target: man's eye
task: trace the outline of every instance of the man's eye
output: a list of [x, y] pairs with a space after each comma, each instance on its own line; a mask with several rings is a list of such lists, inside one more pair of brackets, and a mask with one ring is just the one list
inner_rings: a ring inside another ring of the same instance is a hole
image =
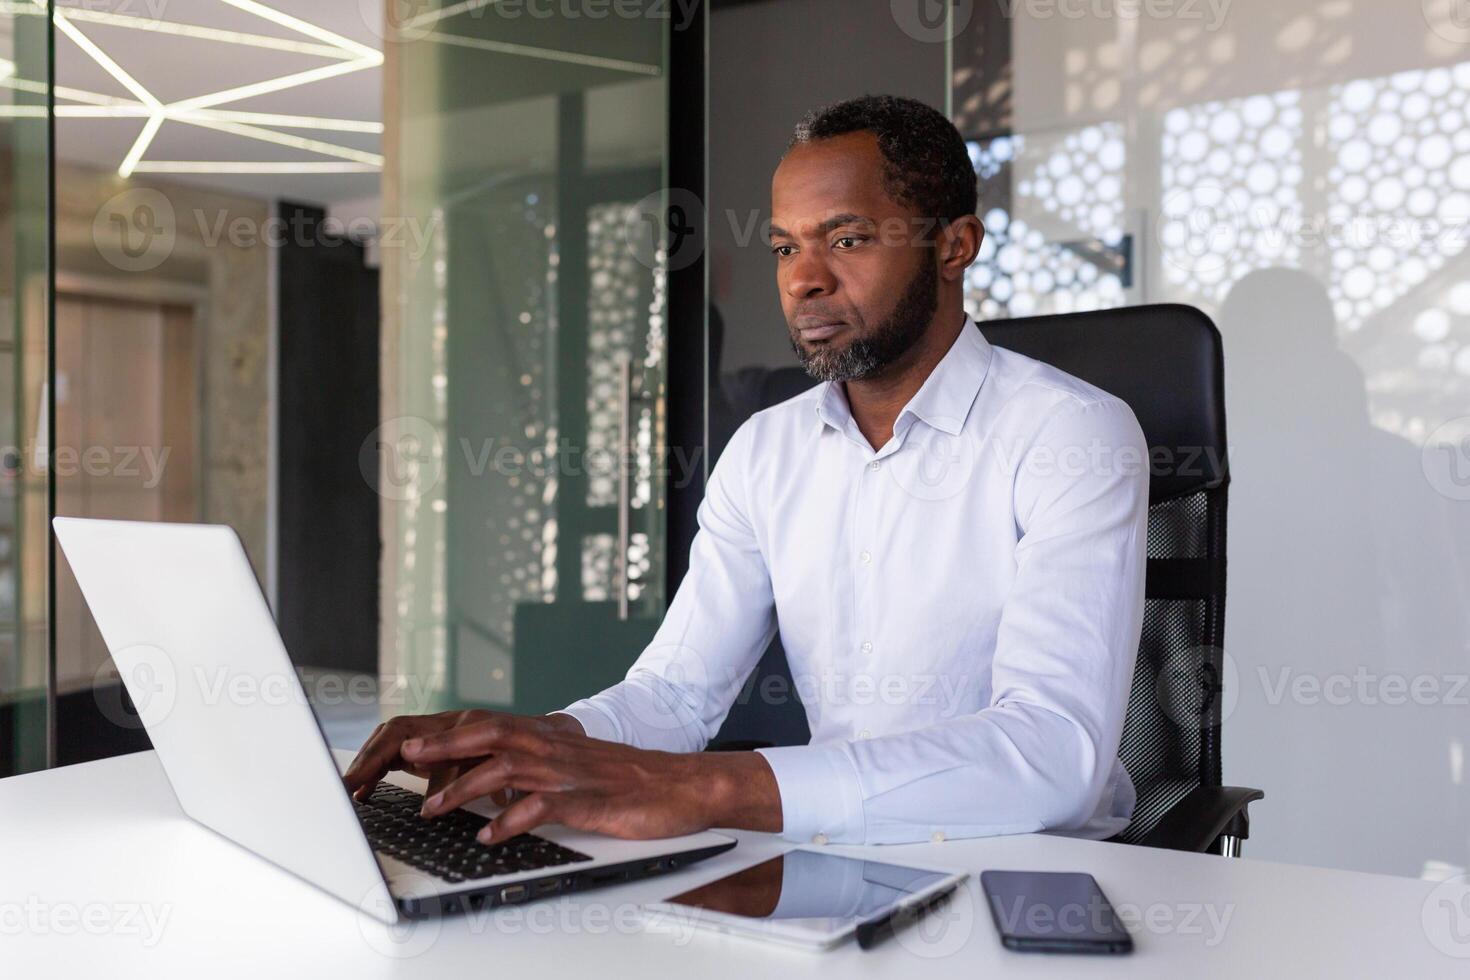
[[790, 255], [793, 247], [788, 245], [779, 245], [772, 248], [772, 253], [780, 257], [786, 257]]
[[854, 236], [845, 236], [837, 239], [834, 245], [841, 248], [848, 249], [855, 247], [862, 240]]

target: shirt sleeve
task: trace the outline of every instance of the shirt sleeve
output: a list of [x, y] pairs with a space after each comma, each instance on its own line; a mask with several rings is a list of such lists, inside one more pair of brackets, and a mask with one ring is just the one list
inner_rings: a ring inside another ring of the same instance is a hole
[[717, 732], [744, 683], [776, 632], [772, 584], [751, 518], [748, 490], [753, 422], [747, 421], [734, 435], [713, 470], [697, 515], [699, 526], [691, 546], [690, 565], [654, 637], [621, 682], [592, 697], [575, 702], [561, 712], [577, 718], [589, 736], [644, 748], [684, 752], [700, 751]]
[[1132, 411], [1118, 399], [1068, 406], [1045, 421], [1015, 473], [1013, 495], [1019, 538], [1015, 551], [1016, 574], [1001, 614], [992, 669], [992, 698], [983, 710], [917, 730], [875, 738], [760, 750], [777, 776], [783, 811], [783, 836], [795, 841], [826, 840], [835, 843], [901, 843], [944, 836], [963, 837], [1080, 828], [1089, 821], [1110, 786], [1130, 690], [1142, 620], [1148, 497], [1148, 451]]

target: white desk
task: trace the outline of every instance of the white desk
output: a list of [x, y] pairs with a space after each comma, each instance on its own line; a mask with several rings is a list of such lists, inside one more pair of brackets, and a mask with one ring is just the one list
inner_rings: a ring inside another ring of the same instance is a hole
[[780, 975], [984, 979], [996, 976], [1261, 977], [1470, 977], [1470, 895], [1463, 886], [1033, 835], [848, 851], [936, 867], [1091, 871], [1131, 923], [1137, 949], [1130, 958], [1014, 954], [1000, 947], [974, 877], [945, 911], [867, 954], [850, 945], [828, 954], [805, 953], [711, 934], [651, 934], [635, 913], [637, 903], [666, 896], [783, 850], [780, 839], [743, 832], [734, 851], [672, 875], [475, 916], [422, 922], [397, 934], [183, 817], [152, 752], [99, 762], [0, 780], [0, 962], [10, 977], [200, 978], [372, 977], [515, 978], [561, 977], [753, 978]]

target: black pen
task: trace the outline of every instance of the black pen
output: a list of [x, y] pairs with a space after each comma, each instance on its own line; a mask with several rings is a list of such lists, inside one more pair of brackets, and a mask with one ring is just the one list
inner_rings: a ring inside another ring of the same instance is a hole
[[880, 917], [858, 924], [856, 934], [859, 947], [864, 950], [872, 949], [899, 930], [913, 923], [944, 902], [959, 887], [959, 881], [941, 890], [922, 902], [898, 907]]

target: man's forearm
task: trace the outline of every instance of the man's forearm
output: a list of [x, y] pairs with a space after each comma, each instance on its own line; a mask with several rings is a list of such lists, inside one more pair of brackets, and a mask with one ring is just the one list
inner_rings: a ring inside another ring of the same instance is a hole
[[770, 766], [758, 752], [692, 752], [683, 756], [686, 761], [682, 775], [696, 805], [701, 807], [702, 823], [710, 827], [722, 827], [776, 833], [783, 828], [781, 800], [778, 785]]
[[[760, 754], [753, 752], [695, 752], [674, 754], [680, 763], [669, 772], [671, 805], [692, 808], [698, 815], [699, 822], [708, 827], [722, 827], [780, 833], [783, 825], [779, 788], [770, 766]], [[541, 716], [559, 730], [577, 735], [586, 734], [577, 717], [561, 712]]]

